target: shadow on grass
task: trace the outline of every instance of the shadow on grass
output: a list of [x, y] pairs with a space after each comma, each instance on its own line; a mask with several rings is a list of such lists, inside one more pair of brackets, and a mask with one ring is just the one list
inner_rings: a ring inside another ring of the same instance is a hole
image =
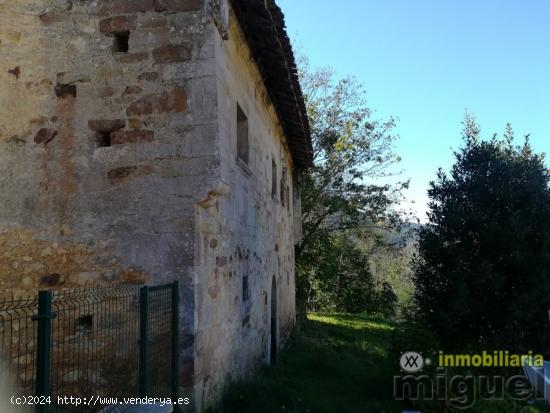
[[330, 413], [339, 412], [361, 413], [370, 412], [400, 412], [402, 405], [393, 400], [392, 389], [392, 380], [396, 363], [388, 358], [388, 350], [391, 340], [393, 325], [380, 317], [368, 317], [340, 314], [325, 316], [318, 314], [310, 314], [308, 322], [303, 325], [301, 331], [290, 338], [277, 364], [267, 369], [265, 375], [253, 381], [232, 385], [224, 398], [222, 405], [210, 411], [227, 413], [234, 412], [248, 413], [291, 412]]

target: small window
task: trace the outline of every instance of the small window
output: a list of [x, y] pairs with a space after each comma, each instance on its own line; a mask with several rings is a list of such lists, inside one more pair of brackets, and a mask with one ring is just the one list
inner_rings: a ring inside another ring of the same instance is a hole
[[272, 182], [271, 195], [273, 199], [276, 197], [277, 191], [277, 165], [274, 159], [272, 161]]
[[96, 143], [98, 148], [105, 147], [110, 147], [112, 144], [112, 140], [111, 131], [98, 131], [96, 135]]
[[290, 196], [290, 188], [288, 180], [288, 176], [286, 176], [285, 179], [285, 194], [287, 210], [288, 211], [290, 212], [291, 197]]
[[286, 203], [287, 199], [286, 198], [287, 190], [286, 192], [287, 186], [287, 168], [283, 168], [282, 173], [282, 175], [280, 185], [280, 193], [281, 205], [284, 207]]
[[248, 121], [247, 117], [239, 105], [237, 105], [237, 158], [245, 164], [248, 165], [249, 161], [249, 152], [248, 125]]
[[57, 97], [59, 98], [63, 98], [69, 95], [73, 96], [71, 97], [76, 97], [77, 92], [76, 85], [68, 84], [63, 84], [57, 83], [54, 90]]
[[93, 329], [93, 316], [91, 315], [87, 315], [79, 317], [76, 320], [76, 330], [77, 334], [88, 334], [92, 333]]
[[250, 297], [249, 284], [249, 278], [248, 274], [244, 274], [242, 280], [242, 296], [243, 302], [244, 302], [248, 301]]
[[130, 32], [118, 32], [113, 34], [114, 38], [113, 45], [113, 52], [118, 53], [127, 53], [129, 50], [129, 42]]

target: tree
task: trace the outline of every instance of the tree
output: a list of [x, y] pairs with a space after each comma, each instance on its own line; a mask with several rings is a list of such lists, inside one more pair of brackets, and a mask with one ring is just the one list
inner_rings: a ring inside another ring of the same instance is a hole
[[[399, 214], [390, 208], [399, 201], [400, 192], [407, 183], [380, 184], [380, 179], [391, 174], [391, 166], [400, 161], [393, 151], [393, 145], [396, 137], [392, 132], [395, 125], [395, 120], [380, 121], [373, 119], [372, 111], [367, 107], [363, 87], [353, 78], [337, 79], [333, 71], [327, 69], [311, 70], [306, 60], [302, 59], [300, 75], [312, 133], [314, 165], [302, 178], [302, 211], [303, 237], [296, 249], [297, 267], [297, 298], [302, 307], [320, 300], [331, 300], [335, 297], [331, 293], [339, 281], [339, 274], [335, 273], [335, 254], [343, 262], [347, 262], [359, 251], [352, 247], [349, 251], [333, 251], [335, 247], [344, 245], [334, 241], [343, 234], [349, 237], [359, 237], [359, 232], [367, 232], [371, 229], [382, 226], [389, 227], [399, 222]], [[368, 264], [365, 259], [365, 267], [360, 270], [368, 272]]]
[[378, 295], [378, 305], [379, 311], [383, 314], [388, 317], [395, 315], [397, 310], [398, 297], [393, 290], [392, 286], [387, 282], [383, 282], [382, 287]]
[[454, 154], [455, 161], [449, 176], [439, 169], [436, 181], [430, 184], [429, 223], [420, 229], [418, 252], [413, 264], [416, 300], [422, 312], [445, 346], [462, 348], [468, 346], [516, 351], [541, 350], [548, 346], [547, 306], [550, 296], [550, 205], [549, 174], [544, 164], [544, 156], [533, 153], [527, 137], [523, 145], [515, 147], [512, 129], [508, 124], [502, 140], [494, 136], [488, 141], [481, 141], [479, 128], [472, 116], [466, 116], [464, 124], [464, 147]]

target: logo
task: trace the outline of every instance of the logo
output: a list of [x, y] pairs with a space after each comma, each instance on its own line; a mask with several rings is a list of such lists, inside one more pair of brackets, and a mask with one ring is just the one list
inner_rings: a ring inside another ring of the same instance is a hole
[[402, 370], [408, 373], [414, 373], [419, 371], [423, 368], [424, 364], [424, 360], [422, 355], [416, 352], [406, 352], [401, 355], [400, 360], [400, 365]]

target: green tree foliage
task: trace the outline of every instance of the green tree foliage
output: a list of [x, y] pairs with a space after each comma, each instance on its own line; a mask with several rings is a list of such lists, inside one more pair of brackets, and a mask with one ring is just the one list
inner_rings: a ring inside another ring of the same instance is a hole
[[314, 166], [302, 178], [302, 211], [303, 237], [296, 249], [297, 265], [297, 299], [303, 313], [307, 305], [312, 309], [322, 307], [355, 312], [365, 309], [373, 298], [373, 283], [366, 253], [360, 246], [360, 241], [364, 234], [380, 226], [390, 227], [399, 221], [399, 214], [391, 209], [399, 200], [401, 190], [407, 183], [379, 184], [381, 178], [388, 176], [390, 168], [400, 160], [393, 152], [393, 146], [396, 136], [392, 133], [395, 123], [393, 119], [382, 121], [375, 120], [366, 104], [364, 89], [352, 78], [337, 79], [331, 69], [311, 70], [305, 60], [302, 65], [301, 80], [308, 111], [313, 140]]
[[397, 311], [398, 298], [393, 289], [391, 285], [387, 282], [383, 282], [380, 290], [377, 295], [378, 300], [377, 304], [379, 309], [386, 317], [390, 317], [395, 315]]
[[[373, 275], [376, 290], [380, 293], [384, 290], [384, 285], [387, 284], [395, 294], [397, 298], [397, 304], [395, 309], [400, 317], [404, 315], [403, 311], [412, 303], [414, 290], [414, 286], [412, 279], [411, 259], [415, 250], [415, 242], [414, 235], [418, 226], [407, 224], [402, 227], [400, 231], [385, 231], [381, 232], [382, 240], [380, 243], [376, 238], [370, 242], [363, 243], [364, 249], [369, 254], [369, 266]], [[382, 312], [384, 312], [384, 306], [380, 304]]]
[[344, 235], [335, 236], [327, 240], [327, 244], [320, 244], [316, 254], [321, 258], [316, 266], [308, 266], [307, 280], [304, 276], [305, 271], [302, 267], [299, 271], [302, 276], [297, 279], [301, 281], [306, 280], [306, 285], [302, 286], [306, 292], [305, 297], [308, 310], [326, 312], [335, 311], [353, 313], [372, 311], [375, 298], [375, 294], [373, 278], [369, 268], [368, 258], [357, 246], [355, 242]]
[[533, 153], [527, 137], [523, 145], [515, 146], [512, 129], [508, 124], [503, 139], [480, 140], [480, 131], [473, 118], [467, 115], [464, 125], [464, 147], [455, 154], [455, 162], [449, 176], [440, 170], [430, 188], [429, 223], [420, 230], [418, 254], [414, 261], [414, 273], [417, 303], [430, 324], [445, 346], [460, 348], [467, 346], [491, 349], [506, 349], [518, 351], [539, 351], [547, 348], [549, 341], [547, 312], [550, 295], [550, 203], [549, 174], [544, 164], [544, 156]]

